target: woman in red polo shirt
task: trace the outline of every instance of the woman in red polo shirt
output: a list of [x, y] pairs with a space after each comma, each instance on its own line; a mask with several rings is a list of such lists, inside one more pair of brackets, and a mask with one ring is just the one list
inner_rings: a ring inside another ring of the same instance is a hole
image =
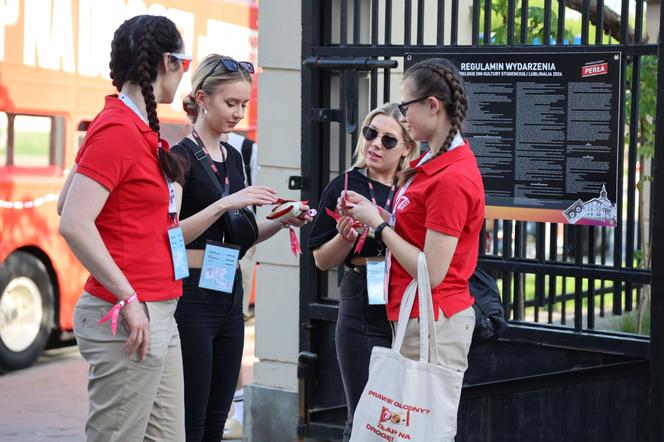
[[[355, 206], [350, 209], [351, 216], [375, 229], [376, 236], [386, 244], [391, 253], [387, 313], [390, 320], [397, 321], [402, 297], [408, 285], [417, 274], [417, 259], [420, 251], [425, 252], [429, 274], [440, 355], [443, 365], [461, 372], [465, 372], [475, 321], [468, 281], [476, 267], [479, 245], [479, 237], [484, 217], [484, 189], [478, 165], [467, 141], [461, 138], [460, 132], [467, 113], [468, 105], [462, 78], [454, 65], [445, 59], [436, 58], [420, 62], [407, 69], [401, 88], [402, 101], [400, 108], [413, 139], [428, 143], [430, 150], [402, 173], [400, 189], [397, 193], [393, 218], [389, 223], [370, 201], [353, 192], [347, 194], [348, 201]], [[418, 301], [415, 300], [401, 352], [411, 359], [419, 359]]]
[[159, 121], [156, 111], [157, 103], [171, 103], [179, 83], [191, 60], [184, 52], [183, 40], [174, 23], [165, 17], [142, 15], [127, 20], [116, 30], [111, 46], [110, 76], [120, 95], [106, 97], [105, 107], [92, 122], [76, 159], [76, 166], [61, 193], [60, 203], [61, 215], [60, 231], [79, 260], [91, 273], [74, 311], [74, 331], [80, 352], [90, 365], [88, 390], [90, 403], [86, 432], [88, 441], [184, 440], [184, 417], [182, 367], [179, 335], [173, 315], [182, 290], [172, 258], [183, 258], [185, 249], [179, 251], [177, 240], [168, 241], [178, 233], [177, 211], [172, 183], [182, 179], [184, 170], [180, 158], [172, 155], [167, 144], [159, 139]]

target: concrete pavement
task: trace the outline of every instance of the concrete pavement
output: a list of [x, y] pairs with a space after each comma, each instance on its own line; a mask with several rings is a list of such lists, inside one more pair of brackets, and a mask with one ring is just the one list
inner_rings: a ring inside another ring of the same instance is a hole
[[[85, 442], [84, 427], [88, 409], [87, 386], [87, 364], [80, 355], [75, 345], [46, 351], [35, 365], [27, 369], [0, 375], [0, 442], [47, 442], [56, 441]], [[242, 384], [251, 383], [253, 378], [254, 348], [254, 326], [253, 321], [245, 327], [245, 346], [241, 376]], [[234, 405], [242, 406], [241, 402]]]

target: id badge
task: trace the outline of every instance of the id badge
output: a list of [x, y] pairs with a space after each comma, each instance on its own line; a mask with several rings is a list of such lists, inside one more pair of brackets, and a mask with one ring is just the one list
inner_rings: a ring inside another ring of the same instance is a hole
[[238, 264], [240, 248], [233, 245], [208, 241], [205, 248], [203, 261], [199, 283], [199, 287], [227, 293], [232, 293]]
[[168, 230], [168, 234], [172, 258], [175, 281], [189, 276], [187, 256], [181, 227], [176, 227]]
[[368, 305], [386, 305], [385, 289], [384, 283], [386, 268], [386, 263], [384, 259], [367, 259], [366, 268], [368, 299]]

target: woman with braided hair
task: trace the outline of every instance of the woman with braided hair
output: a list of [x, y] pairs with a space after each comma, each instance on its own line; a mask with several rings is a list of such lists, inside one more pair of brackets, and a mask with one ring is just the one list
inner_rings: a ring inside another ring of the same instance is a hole
[[185, 255], [178, 241], [181, 236], [173, 183], [182, 181], [184, 169], [181, 159], [170, 153], [168, 144], [160, 139], [157, 103], [173, 102], [178, 85], [191, 60], [184, 52], [183, 40], [174, 23], [165, 17], [142, 15], [126, 20], [115, 32], [111, 47], [110, 76], [120, 95], [106, 96], [105, 106], [91, 123], [71, 174], [62, 191], [58, 206], [61, 213], [60, 231], [79, 260], [91, 273], [74, 311], [74, 332], [80, 352], [90, 365], [88, 390], [90, 403], [86, 432], [88, 441], [184, 441], [184, 400], [181, 349], [174, 313], [182, 289], [178, 264]]
[[[417, 275], [417, 262], [419, 251], [425, 252], [431, 287], [439, 355], [443, 365], [463, 373], [468, 366], [467, 357], [471, 342], [475, 321], [468, 281], [476, 267], [481, 229], [484, 217], [484, 189], [478, 165], [468, 143], [461, 136], [462, 125], [467, 114], [468, 104], [463, 81], [456, 67], [446, 59], [434, 58], [414, 64], [405, 73], [401, 88], [402, 102], [399, 106], [411, 136], [415, 140], [428, 143], [430, 150], [403, 171], [394, 206], [395, 210], [390, 221], [370, 201], [354, 192], [346, 192], [350, 215], [355, 219], [375, 229], [376, 237], [386, 244], [391, 254], [391, 266], [389, 277], [387, 315], [391, 321], [397, 321], [403, 295], [408, 285]], [[401, 351], [408, 358], [419, 360], [419, 302], [415, 300]], [[451, 402], [458, 408], [460, 389]], [[456, 432], [456, 427], [449, 432], [453, 436]]]

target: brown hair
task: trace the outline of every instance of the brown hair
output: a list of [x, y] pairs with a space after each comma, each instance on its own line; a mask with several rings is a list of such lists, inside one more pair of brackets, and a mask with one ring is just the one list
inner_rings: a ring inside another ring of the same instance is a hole
[[192, 122], [195, 123], [200, 113], [200, 107], [196, 99], [196, 91], [203, 90], [205, 94], [210, 96], [214, 94], [218, 86], [228, 83], [244, 80], [252, 84], [251, 75], [238, 65], [237, 71], [228, 71], [220, 61], [225, 60], [235, 61], [233, 58], [217, 54], [211, 54], [204, 58], [192, 75], [192, 92], [183, 99], [183, 108]]
[[[159, 66], [165, 52], [178, 52], [184, 44], [182, 38], [174, 23], [166, 17], [150, 15], [139, 15], [126, 20], [115, 32], [111, 47], [110, 75], [114, 86], [120, 92], [125, 82], [133, 82], [139, 85], [144, 98], [149, 127], [159, 135], [160, 125], [157, 113], [157, 105], [152, 84], [157, 78]], [[185, 167], [184, 160], [179, 156], [160, 148], [159, 153], [159, 161], [164, 172], [172, 181], [183, 183]]]
[[[391, 117], [397, 121], [401, 128], [401, 134], [406, 144], [412, 143], [412, 147], [409, 153], [406, 157], [402, 157], [397, 167], [397, 172], [402, 170], [414, 159], [419, 155], [418, 144], [410, 136], [405, 125], [401, 122], [401, 116], [397, 103], [388, 103], [371, 111], [365, 118], [360, 128], [370, 125], [374, 118], [378, 115], [385, 115]], [[366, 168], [367, 166], [364, 156], [363, 148], [366, 140], [360, 130], [354, 154], [355, 159], [352, 167]]]
[[[455, 136], [461, 133], [463, 123], [467, 115], [468, 109], [468, 101], [461, 75], [458, 70], [449, 60], [441, 58], [430, 58], [415, 64], [408, 69], [404, 75], [404, 81], [409, 79], [413, 88], [412, 92], [415, 97], [434, 97], [441, 100], [450, 122], [449, 132], [439, 151], [426, 161], [430, 161], [446, 152]], [[402, 184], [415, 174], [415, 168], [408, 168], [401, 173], [400, 182]]]

